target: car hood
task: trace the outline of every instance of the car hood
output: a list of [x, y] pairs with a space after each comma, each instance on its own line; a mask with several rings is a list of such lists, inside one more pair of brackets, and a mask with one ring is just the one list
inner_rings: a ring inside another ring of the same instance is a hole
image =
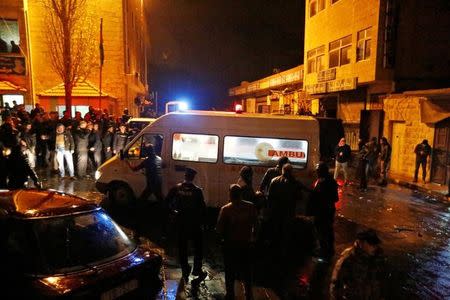
[[125, 256], [101, 265], [96, 266], [92, 264], [85, 269], [80, 271], [66, 274], [59, 274], [57, 275], [34, 279], [32, 285], [43, 294], [50, 296], [66, 295], [86, 287], [92, 286], [105, 281], [110, 278], [117, 277], [131, 269], [136, 269], [150, 262], [155, 262], [156, 266], [160, 267], [162, 261], [161, 256], [152, 251], [148, 248], [144, 246], [139, 246], [136, 250]]

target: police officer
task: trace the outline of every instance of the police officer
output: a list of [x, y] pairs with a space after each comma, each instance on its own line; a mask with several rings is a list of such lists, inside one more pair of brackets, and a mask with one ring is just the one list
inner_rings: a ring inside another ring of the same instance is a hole
[[202, 249], [203, 245], [203, 234], [202, 226], [204, 222], [206, 208], [202, 191], [200, 188], [193, 183], [195, 177], [197, 173], [194, 169], [186, 168], [185, 173], [185, 180], [173, 187], [169, 192], [166, 199], [176, 217], [176, 223], [178, 231], [178, 246], [179, 258], [181, 266], [183, 279], [187, 282], [192, 269], [188, 263], [188, 241], [193, 241], [194, 247], [194, 267], [191, 275], [198, 276], [197, 282], [206, 279], [207, 273], [202, 270], [202, 265], [203, 253]]

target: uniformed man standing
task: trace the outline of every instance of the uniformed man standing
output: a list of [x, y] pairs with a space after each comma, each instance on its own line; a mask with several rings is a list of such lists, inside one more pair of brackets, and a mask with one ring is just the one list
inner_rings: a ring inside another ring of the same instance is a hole
[[202, 270], [203, 249], [203, 234], [202, 226], [204, 222], [206, 208], [202, 191], [199, 187], [194, 184], [193, 182], [197, 172], [190, 168], [186, 168], [185, 173], [185, 180], [174, 187], [170, 190], [167, 196], [167, 202], [176, 216], [176, 222], [178, 234], [178, 246], [179, 258], [181, 266], [183, 279], [187, 282], [191, 271], [191, 267], [188, 263], [188, 241], [192, 241], [194, 246], [194, 267], [191, 275], [198, 276], [197, 282], [206, 279], [207, 273]]

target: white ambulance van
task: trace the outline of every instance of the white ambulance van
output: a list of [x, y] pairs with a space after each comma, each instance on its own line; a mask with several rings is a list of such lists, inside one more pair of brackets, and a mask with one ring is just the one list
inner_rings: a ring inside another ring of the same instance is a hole
[[162, 158], [164, 166], [162, 170], [163, 192], [167, 193], [170, 188], [183, 180], [184, 171], [186, 167], [194, 168], [198, 173], [194, 182], [203, 189], [206, 203], [210, 207], [220, 207], [228, 202], [228, 189], [230, 184], [237, 182], [240, 168], [245, 165], [252, 166], [254, 172], [253, 183], [256, 191], [267, 168], [274, 166], [280, 157], [287, 156], [294, 167], [296, 176], [305, 184], [310, 184], [315, 176], [315, 167], [319, 160], [319, 121], [314, 117], [273, 115], [207, 111], [187, 111], [166, 114], [156, 120], [140, 132], [125, 148], [123, 152], [104, 163], [96, 172], [97, 189], [103, 193], [107, 193], [110, 199], [119, 203], [123, 203], [140, 196], [146, 185], [145, 173], [141, 172], [133, 172], [128, 164], [137, 165], [144, 159], [141, 149], [145, 144], [150, 143], [154, 145], [156, 153]]

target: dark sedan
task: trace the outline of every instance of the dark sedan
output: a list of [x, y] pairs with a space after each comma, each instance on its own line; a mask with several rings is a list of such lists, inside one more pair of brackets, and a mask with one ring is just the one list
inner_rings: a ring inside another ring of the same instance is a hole
[[96, 204], [75, 196], [63, 194], [53, 191], [32, 190], [0, 191], [0, 286], [0, 298], [53, 298], [114, 299], [127, 296], [149, 298], [161, 288], [161, 282], [159, 277], [162, 260], [161, 256], [142, 245], [136, 245], [108, 215]]

